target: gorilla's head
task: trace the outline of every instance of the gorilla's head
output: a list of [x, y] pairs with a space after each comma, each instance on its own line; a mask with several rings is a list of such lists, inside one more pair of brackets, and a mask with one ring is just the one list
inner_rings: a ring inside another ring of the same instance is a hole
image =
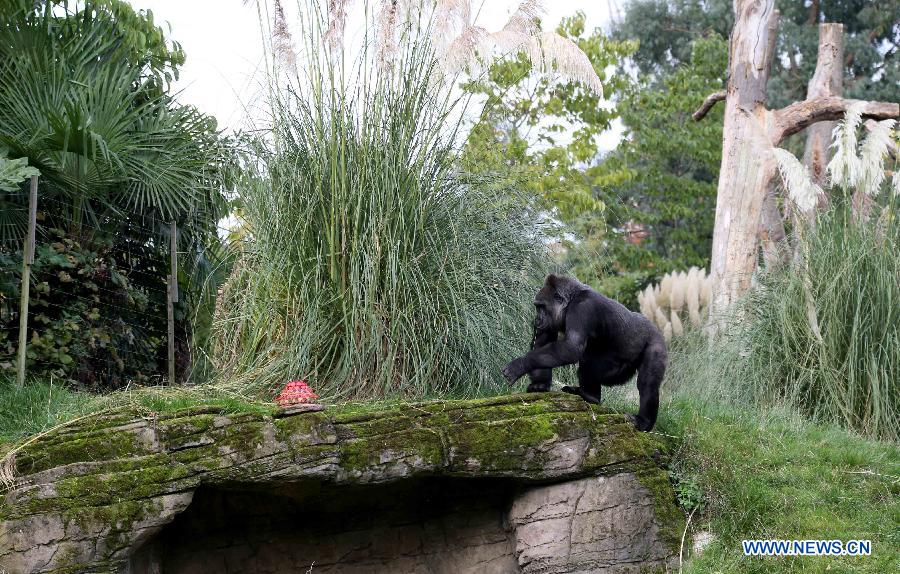
[[536, 310], [536, 317], [534, 326], [536, 332], [561, 331], [565, 330], [565, 313], [571, 290], [568, 285], [569, 279], [550, 274], [547, 278], [544, 285], [536, 295], [534, 303]]

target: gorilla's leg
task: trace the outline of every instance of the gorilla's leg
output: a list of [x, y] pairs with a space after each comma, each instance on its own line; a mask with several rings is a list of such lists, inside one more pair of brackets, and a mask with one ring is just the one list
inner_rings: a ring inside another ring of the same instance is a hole
[[585, 357], [578, 365], [578, 375], [579, 387], [563, 386], [562, 391], [577, 395], [583, 398], [587, 403], [600, 404], [601, 388], [601, 382], [603, 377], [602, 366], [600, 363], [590, 357]]
[[552, 369], [536, 369], [528, 373], [531, 381], [527, 388], [527, 392], [545, 392], [550, 390], [552, 382]]
[[[527, 392], [545, 392], [550, 390], [552, 382], [552, 369], [535, 369], [528, 374], [531, 381], [527, 388]], [[557, 340], [559, 334], [555, 331], [550, 332], [536, 332], [533, 340], [532, 349], [540, 347], [553, 342]]]
[[657, 335], [648, 345], [643, 352], [637, 382], [640, 400], [639, 410], [634, 424], [640, 431], [648, 431], [652, 429], [657, 419], [659, 403], [659, 389], [662, 383], [667, 363], [667, 350], [661, 335]]

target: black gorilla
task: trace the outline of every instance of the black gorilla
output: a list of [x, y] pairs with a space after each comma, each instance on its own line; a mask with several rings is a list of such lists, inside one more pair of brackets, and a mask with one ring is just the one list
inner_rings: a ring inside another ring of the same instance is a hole
[[599, 403], [602, 385], [612, 386], [626, 383], [638, 371], [637, 385], [640, 397], [639, 411], [634, 421], [638, 430], [649, 431], [654, 425], [658, 414], [659, 390], [664, 375], [667, 359], [666, 343], [659, 330], [645, 317], [598, 293], [589, 287], [572, 278], [549, 275], [543, 287], [537, 294], [534, 302], [537, 313], [531, 350], [523, 356], [515, 359], [503, 368], [503, 375], [512, 383], [527, 373], [531, 378], [528, 392], [541, 392], [550, 390], [552, 368], [577, 363], [579, 387], [563, 387], [563, 391], [578, 395], [590, 403]]

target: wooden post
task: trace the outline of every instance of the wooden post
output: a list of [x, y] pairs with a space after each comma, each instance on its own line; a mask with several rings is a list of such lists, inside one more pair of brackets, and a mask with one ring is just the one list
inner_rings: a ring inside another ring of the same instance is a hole
[[17, 363], [17, 387], [24, 387], [26, 354], [28, 313], [29, 305], [31, 267], [34, 261], [37, 195], [38, 176], [32, 176], [30, 183], [28, 222], [28, 229], [23, 252], [23, 267], [21, 285], [19, 340]]
[[170, 225], [170, 259], [171, 267], [168, 279], [167, 294], [168, 347], [167, 354], [169, 383], [173, 386], [176, 382], [175, 367], [175, 335], [174, 312], [174, 303], [178, 301], [177, 270], [177, 227], [174, 221]]

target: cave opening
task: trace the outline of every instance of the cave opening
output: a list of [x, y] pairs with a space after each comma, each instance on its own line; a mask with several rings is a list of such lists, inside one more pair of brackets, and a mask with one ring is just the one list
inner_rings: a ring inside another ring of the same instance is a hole
[[508, 480], [431, 478], [361, 486], [342, 486], [314, 481], [263, 485], [237, 484], [198, 488], [189, 507], [137, 551], [130, 560], [128, 574], [232, 574], [341, 573], [416, 573], [455, 574], [469, 572], [506, 574], [521, 571], [515, 556], [515, 535], [507, 522], [509, 509], [516, 492], [516, 485]]

